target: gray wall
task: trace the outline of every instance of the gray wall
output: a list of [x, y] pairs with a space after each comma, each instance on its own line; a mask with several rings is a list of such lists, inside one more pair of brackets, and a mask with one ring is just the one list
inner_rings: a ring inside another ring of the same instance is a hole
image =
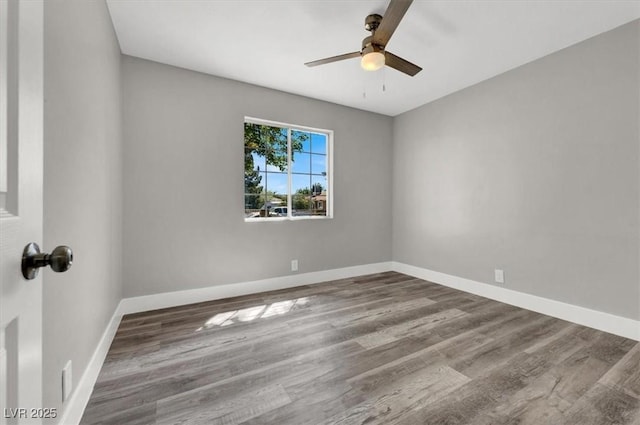
[[396, 261], [492, 284], [494, 268], [505, 269], [505, 287], [629, 318], [640, 319], [639, 268], [639, 78], [640, 22], [636, 21], [399, 116], [394, 120], [393, 225], [393, 257]]
[[120, 52], [104, 1], [46, 0], [44, 12], [45, 40], [44, 173], [44, 247], [47, 251], [60, 244], [72, 246], [76, 260], [69, 272], [58, 274], [44, 270], [44, 349], [44, 395], [43, 406], [61, 408], [61, 370], [68, 359], [72, 359], [74, 388], [78, 382], [122, 294], [121, 274], [122, 160]]
[[[123, 60], [124, 106], [124, 245], [124, 296], [128, 297], [261, 279], [290, 274], [290, 259], [299, 259], [299, 273], [386, 261], [391, 259], [391, 158], [392, 118], [125, 56]], [[275, 222], [245, 223], [243, 212], [243, 123], [246, 116], [334, 130], [334, 219]]]

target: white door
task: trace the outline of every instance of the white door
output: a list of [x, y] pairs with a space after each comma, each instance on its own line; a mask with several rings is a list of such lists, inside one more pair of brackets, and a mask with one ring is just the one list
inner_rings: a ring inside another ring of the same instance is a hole
[[42, 368], [42, 273], [34, 280], [24, 280], [21, 271], [22, 250], [28, 242], [42, 243], [43, 117], [43, 3], [38, 0], [0, 0], [0, 424], [40, 423], [37, 417], [42, 415]]

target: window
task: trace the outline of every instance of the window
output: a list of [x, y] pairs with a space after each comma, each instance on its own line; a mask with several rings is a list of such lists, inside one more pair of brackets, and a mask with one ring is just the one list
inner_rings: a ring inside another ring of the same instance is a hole
[[265, 221], [281, 219], [301, 219], [330, 218], [332, 214], [332, 186], [331, 182], [332, 144], [332, 131], [323, 130], [266, 121], [245, 117], [244, 130], [244, 196], [246, 221]]

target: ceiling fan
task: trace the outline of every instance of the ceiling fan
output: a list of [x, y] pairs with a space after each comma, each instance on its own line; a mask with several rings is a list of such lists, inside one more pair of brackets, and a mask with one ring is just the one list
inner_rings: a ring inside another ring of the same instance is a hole
[[364, 38], [362, 42], [362, 50], [305, 63], [306, 66], [311, 67], [353, 58], [361, 57], [361, 65], [363, 69], [370, 71], [374, 71], [379, 69], [386, 65], [406, 74], [412, 76], [416, 75], [422, 68], [385, 50], [385, 48], [394, 32], [411, 4], [413, 0], [391, 0], [385, 13], [384, 17], [377, 14], [368, 15], [365, 19], [365, 29], [371, 32], [371, 36]]

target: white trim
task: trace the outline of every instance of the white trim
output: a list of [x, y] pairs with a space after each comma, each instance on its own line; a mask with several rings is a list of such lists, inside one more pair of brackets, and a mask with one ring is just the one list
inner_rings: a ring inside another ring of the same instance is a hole
[[332, 220], [334, 217], [325, 216], [321, 216], [302, 216], [280, 217], [266, 217], [244, 218], [244, 221], [248, 223], [257, 222], [279, 222], [292, 221], [315, 220]]
[[120, 305], [121, 314], [128, 314], [206, 301], [256, 293], [324, 282], [375, 273], [391, 271], [391, 262], [382, 262], [322, 271], [297, 274], [267, 279], [206, 287], [202, 288], [149, 295], [123, 299]]
[[117, 307], [108, 324], [85, 370], [67, 402], [63, 406], [58, 424], [73, 425], [79, 424], [85, 409], [87, 405], [107, 354], [115, 335], [122, 317], [120, 303]]
[[[9, 70], [8, 61], [8, 52], [10, 48], [8, 25], [9, 20], [8, 16], [9, 10], [9, 6], [7, 0], [0, 2], [0, 193], [6, 193], [8, 190], [8, 123], [9, 119], [8, 110], [8, 96], [7, 92], [9, 87], [7, 75]], [[15, 12], [12, 18], [15, 19]]]
[[335, 198], [334, 191], [334, 134], [333, 129], [328, 132], [327, 144], [326, 148], [327, 162], [327, 171], [326, 169], [327, 177], [327, 196], [325, 202], [325, 213], [328, 218], [334, 218], [334, 200]]
[[635, 320], [566, 303], [504, 288], [439, 272], [413, 266], [398, 262], [392, 262], [392, 270], [442, 285], [533, 311], [631, 339], [640, 341], [640, 321]]
[[[292, 151], [291, 146], [292, 131], [291, 127], [287, 127], [287, 218], [291, 218], [293, 216], [292, 181], [293, 178], [291, 170], [292, 165], [291, 160]], [[266, 207], [266, 202], [267, 198], [265, 192], [265, 215], [268, 216], [269, 211]], [[265, 156], [265, 176], [267, 169], [266, 162], [267, 160]]]

